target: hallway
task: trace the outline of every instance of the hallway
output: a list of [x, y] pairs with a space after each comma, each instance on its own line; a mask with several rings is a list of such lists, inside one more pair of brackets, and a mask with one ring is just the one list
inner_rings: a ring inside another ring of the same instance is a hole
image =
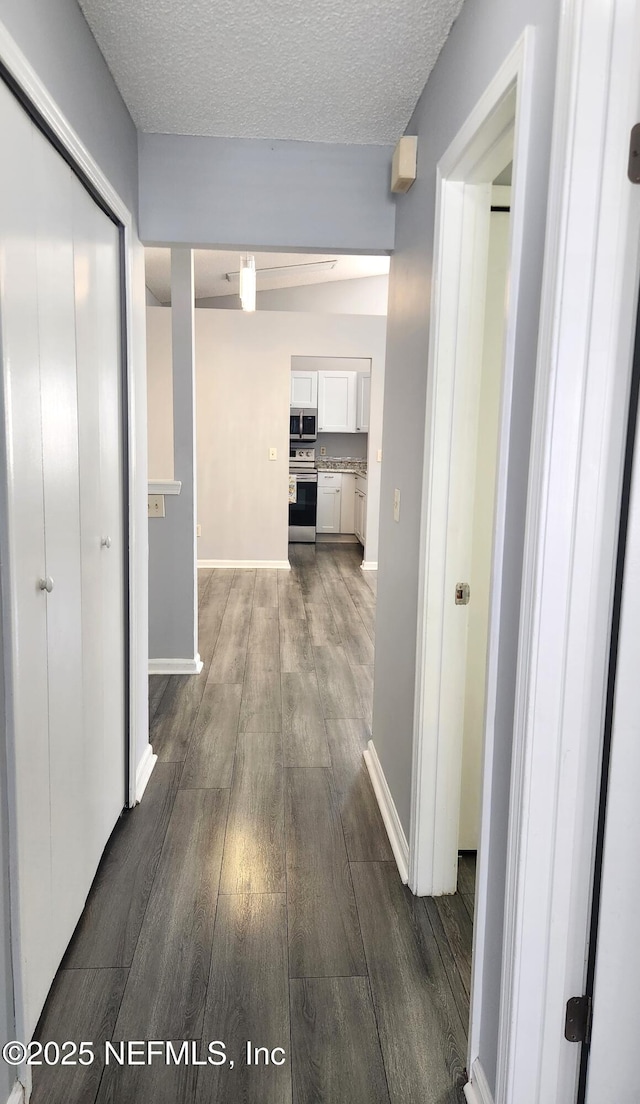
[[[200, 676], [153, 676], [150, 681], [151, 741], [159, 759], [141, 805], [122, 816], [109, 843], [84, 912], [49, 997], [36, 1036], [43, 1041], [93, 1040], [96, 1058], [91, 1064], [35, 1070], [34, 1104], [130, 1104], [150, 1101], [177, 1104], [310, 1104], [460, 1104], [465, 1074], [474, 881], [473, 860], [461, 858], [459, 894], [438, 900], [414, 898], [401, 884], [361, 754], [370, 736], [376, 577], [360, 570], [360, 552], [352, 545], [290, 547], [292, 571], [209, 570], [199, 572], [200, 652], [205, 665]], [[220, 1065], [167, 1064], [159, 1052], [151, 1064], [104, 1065], [105, 1040], [174, 1040], [196, 1040], [225, 1042], [227, 1062]], [[245, 1063], [247, 1040], [273, 1055], [268, 1065]]]

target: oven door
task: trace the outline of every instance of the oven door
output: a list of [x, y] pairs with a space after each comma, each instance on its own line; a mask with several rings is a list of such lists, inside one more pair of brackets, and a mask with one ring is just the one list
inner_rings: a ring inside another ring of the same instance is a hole
[[299, 473], [294, 473], [296, 481], [296, 503], [289, 503], [289, 542], [315, 542], [316, 533], [317, 499], [317, 473]]

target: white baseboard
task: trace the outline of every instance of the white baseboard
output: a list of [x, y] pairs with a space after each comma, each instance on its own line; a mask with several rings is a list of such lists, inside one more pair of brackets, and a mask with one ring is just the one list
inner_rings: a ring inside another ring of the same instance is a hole
[[136, 782], [135, 795], [136, 803], [140, 802], [143, 795], [152, 772], [159, 757], [153, 751], [152, 745], [148, 744], [138, 765], [136, 771]]
[[471, 1081], [464, 1086], [464, 1092], [467, 1104], [494, 1104], [493, 1097], [488, 1085], [487, 1079], [479, 1059], [475, 1059], [472, 1066]]
[[150, 675], [155, 674], [199, 674], [203, 668], [203, 662], [198, 654], [193, 658], [161, 658], [149, 659], [148, 664], [148, 672]]
[[373, 740], [369, 740], [367, 749], [363, 754], [384, 823], [401, 878], [404, 884], [408, 883], [408, 862], [409, 852], [408, 843], [374, 745]]
[[199, 559], [197, 563], [198, 568], [224, 568], [247, 569], [278, 569], [285, 570], [290, 569], [290, 564], [288, 560], [231, 560]]
[[361, 569], [366, 571], [367, 570], [378, 570], [378, 561], [363, 561], [361, 565]]
[[24, 1088], [20, 1082], [16, 1081], [8, 1098], [7, 1104], [24, 1104], [25, 1098]]

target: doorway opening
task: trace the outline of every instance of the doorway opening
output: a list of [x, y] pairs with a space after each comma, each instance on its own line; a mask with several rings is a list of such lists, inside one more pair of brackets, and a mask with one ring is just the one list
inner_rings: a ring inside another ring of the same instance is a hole
[[[471, 1007], [468, 1070], [477, 1056], [483, 965], [486, 955], [488, 870], [496, 833], [507, 832], [505, 802], [495, 801], [503, 819], [492, 825], [492, 773], [495, 754], [512, 751], [496, 747], [493, 723], [498, 695], [497, 664], [512, 392], [519, 279], [522, 256], [523, 217], [518, 188], [526, 162], [531, 99], [530, 36], [525, 33], [438, 164], [422, 524], [418, 671], [408, 883], [415, 894], [434, 898], [442, 919], [451, 913], [453, 942], [456, 914], [466, 918], [461, 977]], [[492, 870], [492, 892], [504, 900], [505, 862], [500, 871]], [[499, 957], [503, 932], [491, 932]], [[504, 785], [508, 795], [508, 761]]]

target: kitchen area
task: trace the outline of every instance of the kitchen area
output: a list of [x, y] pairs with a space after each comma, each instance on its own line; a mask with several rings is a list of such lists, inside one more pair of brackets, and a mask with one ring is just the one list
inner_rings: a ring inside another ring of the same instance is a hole
[[316, 357], [292, 356], [291, 363], [289, 435], [289, 543], [331, 543], [360, 544], [364, 551], [367, 529], [367, 487], [371, 376], [371, 358]]

